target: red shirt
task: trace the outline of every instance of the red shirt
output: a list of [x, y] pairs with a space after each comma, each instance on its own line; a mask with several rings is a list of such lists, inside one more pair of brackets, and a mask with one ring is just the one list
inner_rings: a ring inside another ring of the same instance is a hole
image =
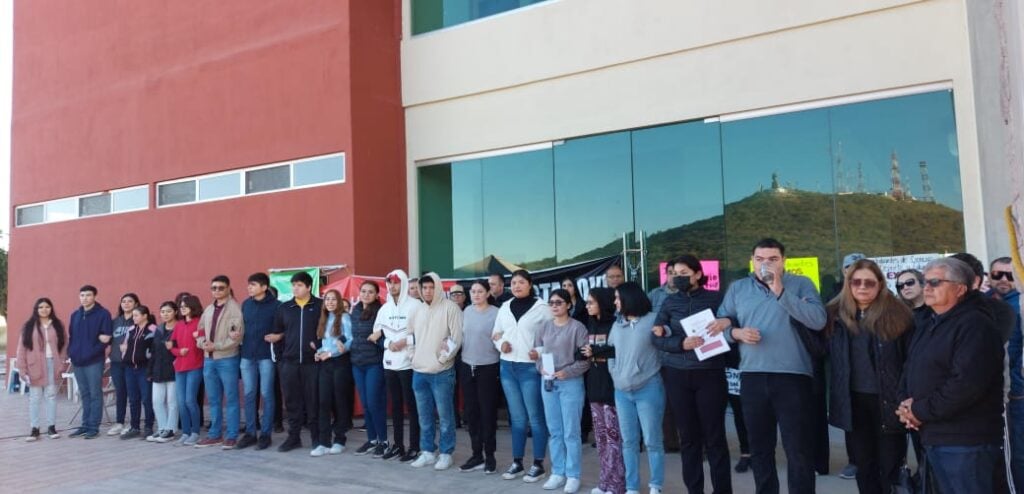
[[[170, 351], [175, 357], [173, 365], [176, 372], [185, 372], [203, 368], [203, 358], [202, 351], [197, 347], [196, 338], [193, 334], [197, 330], [199, 322], [199, 318], [195, 318], [190, 322], [178, 321], [174, 328], [171, 338], [175, 343]], [[186, 355], [182, 356], [181, 351], [184, 348], [188, 348]]]

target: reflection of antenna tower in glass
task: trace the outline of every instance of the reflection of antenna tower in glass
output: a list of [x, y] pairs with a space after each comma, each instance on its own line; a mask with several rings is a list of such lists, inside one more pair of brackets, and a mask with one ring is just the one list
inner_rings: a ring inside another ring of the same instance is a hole
[[891, 188], [890, 195], [893, 199], [900, 200], [904, 199], [905, 196], [902, 188], [899, 167], [899, 162], [895, 150], [893, 150], [891, 156]]
[[842, 141], [838, 141], [838, 151], [836, 156], [835, 179], [835, 186], [837, 193], [846, 193], [845, 179], [846, 179], [842, 161]]
[[935, 201], [933, 190], [931, 186], [926, 161], [920, 161], [919, 164], [922, 183], [922, 195], [923, 193], [922, 201], [934, 203]]
[[865, 193], [864, 178], [862, 167], [862, 163], [858, 161], [857, 172], [858, 177], [857, 186], [857, 193]]

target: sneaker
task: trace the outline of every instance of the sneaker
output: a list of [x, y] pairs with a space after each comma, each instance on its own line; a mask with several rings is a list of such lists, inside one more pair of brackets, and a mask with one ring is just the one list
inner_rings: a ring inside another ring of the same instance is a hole
[[543, 477], [546, 472], [543, 466], [535, 463], [530, 468], [524, 476], [522, 481], [529, 483], [533, 483], [539, 481]]
[[278, 448], [278, 452], [287, 452], [302, 446], [301, 445], [301, 439], [297, 436], [289, 436]]
[[453, 462], [451, 454], [440, 454], [438, 457], [434, 467], [435, 470], [445, 470], [451, 467]]
[[492, 455], [484, 459], [484, 475], [490, 475], [496, 473], [496, 459]]
[[231, 450], [236, 449], [237, 444], [237, 440], [235, 439], [228, 439], [224, 441], [222, 446], [222, 450]]
[[421, 468], [435, 463], [437, 459], [433, 453], [429, 452], [422, 452], [419, 456], [411, 465], [414, 468]]
[[650, 486], [649, 494], [661, 494], [661, 488], [652, 486], [651, 488]]
[[124, 424], [116, 423], [107, 431], [107, 436], [115, 436], [120, 434], [126, 429]]
[[365, 443], [356, 450], [354, 454], [358, 456], [363, 456], [368, 454], [374, 449], [375, 445], [372, 441], [368, 441]]
[[838, 476], [843, 479], [855, 479], [857, 472], [857, 466], [853, 464], [847, 464], [841, 471]]
[[524, 469], [521, 463], [517, 462], [513, 462], [503, 475], [502, 473], [502, 478], [506, 480], [510, 480], [514, 479], [523, 473]]
[[268, 448], [272, 443], [270, 434], [264, 434], [259, 436], [256, 447], [257, 450], [263, 450]]
[[208, 438], [200, 440], [196, 443], [195, 447], [202, 448], [219, 445], [223, 443], [223, 440], [220, 438], [212, 438], [206, 437]]
[[580, 483], [579, 479], [575, 478], [567, 478], [563, 492], [569, 494], [574, 494], [579, 491]]
[[127, 432], [120, 434], [120, 439], [125, 440], [133, 439], [141, 436], [141, 432], [139, 429], [131, 428]]
[[382, 458], [386, 452], [388, 448], [388, 442], [378, 442], [374, 447], [372, 453], [373, 458]]
[[174, 432], [170, 430], [164, 430], [156, 439], [156, 443], [165, 443], [173, 441], [175, 436]]
[[609, 494], [611, 491], [606, 492], [599, 487], [596, 487], [591, 490], [590, 494]]
[[744, 473], [748, 471], [750, 467], [750, 456], [741, 456], [739, 460], [733, 470], [738, 473]]
[[151, 431], [150, 432], [144, 439], [148, 442], [156, 442], [159, 437], [163, 434], [163, 431], [159, 431], [155, 432]]
[[126, 434], [130, 431], [130, 426], [129, 428], [126, 424], [121, 430], [119, 435], [122, 436]]
[[400, 462], [405, 463], [412, 461], [418, 458], [419, 454], [419, 450], [412, 449], [404, 453], [399, 459]]
[[474, 455], [467, 460], [463, 465], [459, 467], [459, 472], [468, 472], [480, 470], [484, 469], [484, 462], [483, 458]]
[[156, 437], [154, 435], [154, 430], [151, 428], [146, 428], [144, 431], [144, 436], [148, 441], [148, 437], [152, 436]]
[[30, 433], [25, 439], [26, 442], [34, 442], [38, 440], [40, 435], [40, 432], [38, 427], [32, 427]]
[[312, 449], [310, 453], [311, 458], [312, 457], [321, 457], [327, 454], [328, 449], [322, 446], [323, 445], [318, 445], [318, 446]]
[[382, 457], [383, 460], [389, 460], [397, 457], [401, 457], [405, 453], [403, 448], [397, 445], [392, 445], [387, 449]]
[[87, 431], [82, 437], [85, 439], [89, 440], [97, 438], [99, 435], [98, 431]]
[[338, 443], [334, 443], [328, 451], [329, 454], [334, 455], [338, 455], [342, 453], [345, 449], [345, 445]]
[[69, 438], [75, 438], [83, 436], [87, 433], [86, 429], [82, 427], [79, 427], [74, 431], [69, 434]]
[[254, 436], [246, 433], [241, 436], [236, 445], [237, 449], [244, 449], [255, 444], [256, 444], [257, 440]]
[[187, 438], [182, 443], [183, 446], [192, 447], [196, 446], [200, 440], [198, 433], [193, 433], [189, 435], [188, 434]]
[[552, 474], [548, 479], [542, 486], [543, 489], [548, 490], [553, 490], [557, 489], [561, 487], [565, 484], [566, 479], [564, 476]]
[[52, 425], [48, 427], [47, 434], [50, 439], [56, 439], [60, 438], [60, 434], [57, 431], [54, 425]]
[[190, 436], [189, 434], [185, 434], [183, 433], [178, 440], [174, 444], [175, 447], [185, 446]]

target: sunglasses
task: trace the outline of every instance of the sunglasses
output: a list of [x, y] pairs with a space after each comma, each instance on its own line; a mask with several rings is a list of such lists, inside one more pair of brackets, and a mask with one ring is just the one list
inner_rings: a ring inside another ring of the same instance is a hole
[[214, 285], [210, 287], [211, 291], [223, 291], [227, 290], [227, 286], [221, 285]]
[[565, 301], [557, 300], [551, 300], [553, 301], [549, 301], [548, 305], [554, 307], [558, 307], [566, 304], [566, 302]]
[[849, 284], [853, 287], [858, 288], [863, 287], [867, 289], [872, 289], [878, 286], [878, 281], [872, 278], [866, 279], [851, 279]]
[[912, 287], [917, 285], [917, 280], [915, 279], [910, 279], [903, 283], [901, 283], [897, 282], [895, 286], [896, 286], [897, 290], [901, 290], [905, 287]]
[[998, 271], [992, 271], [990, 274], [991, 279], [996, 280], [1003, 280], [1004, 278], [1008, 281], [1014, 281], [1014, 277], [1012, 272]]
[[926, 279], [924, 282], [925, 285], [929, 287], [936, 288], [942, 284], [948, 282], [953, 282], [950, 280], [942, 279], [938, 279], [932, 278], [934, 279]]

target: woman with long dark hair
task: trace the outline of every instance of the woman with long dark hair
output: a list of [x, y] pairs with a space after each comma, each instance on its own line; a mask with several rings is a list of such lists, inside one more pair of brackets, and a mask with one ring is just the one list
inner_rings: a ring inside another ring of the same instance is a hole
[[577, 283], [574, 278], [566, 276], [560, 281], [561, 289], [565, 290], [569, 293], [570, 299], [570, 304], [568, 308], [568, 312], [571, 317], [585, 325], [589, 322], [589, 316], [586, 307], [585, 301], [582, 296]]
[[351, 316], [343, 311], [341, 303], [343, 298], [338, 290], [330, 289], [324, 294], [317, 334], [321, 344], [314, 357], [319, 367], [318, 373], [319, 407], [319, 442], [311, 452], [311, 456], [318, 457], [327, 454], [342, 454], [346, 444], [346, 434], [351, 413], [350, 397], [353, 384], [352, 367], [348, 344], [354, 339]]
[[918, 269], [906, 269], [898, 273], [896, 277], [896, 288], [900, 299], [909, 307], [914, 310], [924, 307], [924, 275]]
[[112, 322], [112, 335], [109, 358], [110, 362], [109, 372], [115, 391], [115, 424], [108, 430], [107, 435], [114, 436], [127, 433], [129, 428], [125, 427], [125, 421], [127, 406], [127, 388], [122, 360], [121, 346], [124, 341], [124, 337], [134, 324], [132, 320], [132, 310], [141, 304], [138, 296], [134, 293], [126, 293], [121, 297], [117, 313]]
[[383, 363], [383, 339], [373, 337], [373, 328], [377, 313], [382, 306], [379, 296], [379, 288], [376, 282], [368, 280], [362, 283], [360, 287], [359, 301], [352, 309], [352, 341], [349, 348], [356, 388], [363, 406], [367, 440], [354, 454], [359, 455], [372, 454], [376, 458], [382, 458], [388, 448], [387, 435], [386, 394]]
[[45, 297], [37, 300], [31, 315], [22, 327], [22, 332], [17, 351], [18, 366], [29, 387], [29, 410], [31, 430], [25, 441], [36, 441], [40, 435], [39, 410], [41, 401], [45, 398], [47, 434], [52, 440], [61, 437], [55, 428], [56, 420], [56, 396], [61, 374], [66, 370], [67, 332], [61, 320], [55, 314], [51, 300]]
[[486, 281], [476, 280], [469, 287], [471, 305], [464, 309], [462, 359], [458, 365], [464, 400], [464, 415], [468, 428], [471, 441], [472, 455], [460, 468], [460, 472], [483, 469], [485, 474], [493, 474], [496, 470], [496, 419], [498, 399], [500, 355], [490, 339], [499, 309], [489, 303], [488, 296], [489, 287]]
[[174, 444], [180, 446], [193, 446], [198, 442], [201, 423], [201, 406], [198, 398], [204, 363], [202, 352], [199, 350], [195, 333], [198, 327], [199, 316], [202, 312], [200, 301], [193, 295], [185, 294], [177, 305], [180, 316], [174, 327], [171, 337], [173, 345], [170, 351], [176, 357], [174, 362], [176, 395], [182, 431], [180, 439]]
[[857, 463], [856, 479], [860, 493], [887, 493], [898, 480], [899, 470], [905, 457], [907, 432], [896, 413], [899, 403], [899, 385], [906, 360], [909, 337], [912, 333], [913, 319], [910, 308], [886, 288], [884, 274], [872, 260], [862, 259], [852, 265], [840, 293], [828, 305], [831, 363], [830, 424], [846, 431]]
[[[131, 416], [130, 423], [131, 427], [127, 433], [121, 435], [121, 439], [131, 439], [141, 436], [145, 437], [152, 434], [152, 426], [154, 418], [148, 410], [152, 410], [151, 397], [151, 386], [146, 374], [152, 349], [152, 344], [156, 328], [155, 319], [146, 305], [141, 305], [134, 308], [131, 312], [134, 325], [129, 330], [120, 346], [123, 358], [129, 406]], [[141, 419], [144, 409], [146, 413], [146, 428], [145, 435], [140, 429]]]
[[179, 421], [178, 403], [176, 395], [175, 371], [174, 366], [175, 355], [170, 351], [174, 348], [173, 331], [178, 322], [178, 306], [172, 301], [164, 301], [160, 307], [160, 314], [161, 322], [155, 331], [153, 341], [147, 376], [152, 384], [152, 401], [156, 419], [157, 428], [153, 435], [147, 437], [147, 441], [165, 443], [173, 440]]

